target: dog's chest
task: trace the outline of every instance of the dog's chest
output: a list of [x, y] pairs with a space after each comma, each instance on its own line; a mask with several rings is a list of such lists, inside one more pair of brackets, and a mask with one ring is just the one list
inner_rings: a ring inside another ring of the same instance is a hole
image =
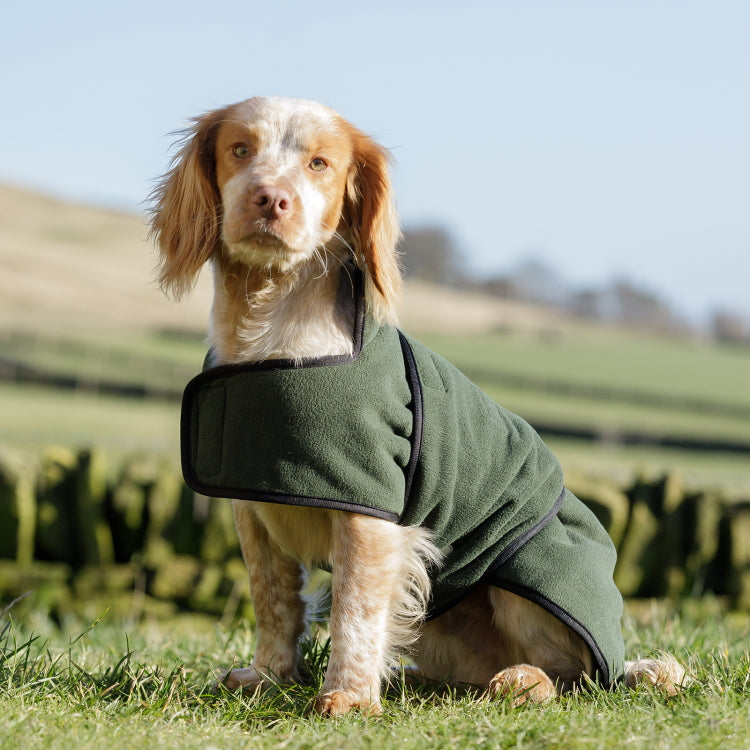
[[301, 506], [291, 506], [259, 502], [253, 502], [254, 510], [270, 536], [285, 554], [309, 568], [321, 565], [331, 565], [334, 520], [333, 515], [341, 511]]

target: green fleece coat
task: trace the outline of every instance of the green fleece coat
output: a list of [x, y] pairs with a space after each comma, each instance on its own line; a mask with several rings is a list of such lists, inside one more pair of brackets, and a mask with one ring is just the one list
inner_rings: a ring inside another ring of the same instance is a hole
[[620, 627], [622, 600], [612, 580], [615, 557], [613, 544], [592, 513], [563, 486], [562, 470], [553, 455], [526, 421], [498, 406], [448, 362], [391, 326], [378, 326], [360, 307], [355, 325], [354, 355], [304, 360], [300, 363], [281, 360], [209, 368], [188, 383], [183, 402], [182, 427], [183, 473], [190, 488], [211, 496], [339, 509], [375, 516], [400, 524], [426, 526], [445, 555], [444, 565], [433, 574], [429, 616], [437, 616], [462, 599], [481, 581], [505, 588], [540, 604], [577, 632], [591, 648], [598, 679], [607, 686], [622, 675], [624, 651]]

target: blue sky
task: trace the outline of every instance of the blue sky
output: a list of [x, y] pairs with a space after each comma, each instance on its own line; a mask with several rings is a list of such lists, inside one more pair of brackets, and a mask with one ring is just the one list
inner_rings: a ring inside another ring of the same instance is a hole
[[201, 111], [259, 94], [298, 96], [328, 103], [393, 151], [399, 208], [405, 227], [437, 223], [451, 231], [475, 271], [503, 270], [532, 255], [550, 263], [569, 282], [585, 286], [622, 275], [654, 291], [693, 317], [720, 306], [750, 314], [750, 8], [748, 0], [574, 0], [342, 2], [335, 0], [208, 1], [30, 2], [3, 9], [0, 33], [0, 181], [35, 188], [65, 198], [136, 210], [168, 163], [172, 133]]

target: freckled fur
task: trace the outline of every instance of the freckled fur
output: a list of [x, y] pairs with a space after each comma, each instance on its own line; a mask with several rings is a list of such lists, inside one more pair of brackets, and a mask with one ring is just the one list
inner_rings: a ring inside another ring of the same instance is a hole
[[[204, 114], [184, 134], [177, 157], [153, 193], [151, 232], [160, 250], [160, 284], [177, 298], [191, 289], [202, 266], [210, 261], [216, 283], [209, 338], [216, 364], [282, 358], [296, 359], [352, 352], [353, 302], [339, 294], [340, 269], [351, 260], [364, 272], [366, 303], [379, 322], [395, 322], [402, 295], [396, 247], [400, 234], [392, 193], [387, 152], [335, 112], [314, 102], [274, 98], [252, 99]], [[305, 629], [305, 603], [302, 598], [303, 566], [332, 565], [331, 654], [323, 690], [314, 707], [322, 715], [337, 715], [355, 708], [379, 714], [381, 687], [398, 652], [411, 647], [420, 671], [431, 678], [478, 684], [488, 696], [540, 702], [574, 686], [592, 669], [591, 656], [583, 641], [558, 620], [528, 600], [492, 587], [481, 586], [448, 612], [422, 626], [430, 586], [428, 569], [441, 561], [428, 531], [342, 511], [234, 500], [235, 521], [249, 575], [257, 625], [257, 646], [252, 665], [224, 676], [229, 688], [297, 679], [298, 641]], [[674, 660], [628, 662], [626, 682], [655, 684], [670, 693], [686, 678]], [[285, 192], [285, 211], [264, 212], [253, 192], [266, 185]], [[327, 162], [322, 173], [311, 169], [312, 158]]]

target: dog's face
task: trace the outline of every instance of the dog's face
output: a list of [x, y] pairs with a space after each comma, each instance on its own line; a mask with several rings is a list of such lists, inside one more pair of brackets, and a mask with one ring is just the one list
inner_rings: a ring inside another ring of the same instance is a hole
[[216, 181], [223, 207], [222, 238], [230, 258], [251, 266], [270, 267], [283, 272], [308, 259], [320, 248], [329, 242], [339, 227], [353, 155], [353, 145], [350, 130], [334, 112], [319, 104], [281, 99], [252, 99], [235, 106], [217, 129], [214, 150]]
[[154, 189], [151, 229], [161, 253], [160, 281], [163, 288], [178, 297], [191, 288], [203, 264], [212, 259], [219, 268], [226, 262], [283, 274], [319, 254], [350, 254], [364, 273], [370, 308], [379, 320], [394, 320], [401, 287], [396, 248], [400, 233], [392, 195], [388, 152], [329, 107], [304, 100], [277, 98], [253, 98], [206, 113], [187, 131], [172, 168]]

